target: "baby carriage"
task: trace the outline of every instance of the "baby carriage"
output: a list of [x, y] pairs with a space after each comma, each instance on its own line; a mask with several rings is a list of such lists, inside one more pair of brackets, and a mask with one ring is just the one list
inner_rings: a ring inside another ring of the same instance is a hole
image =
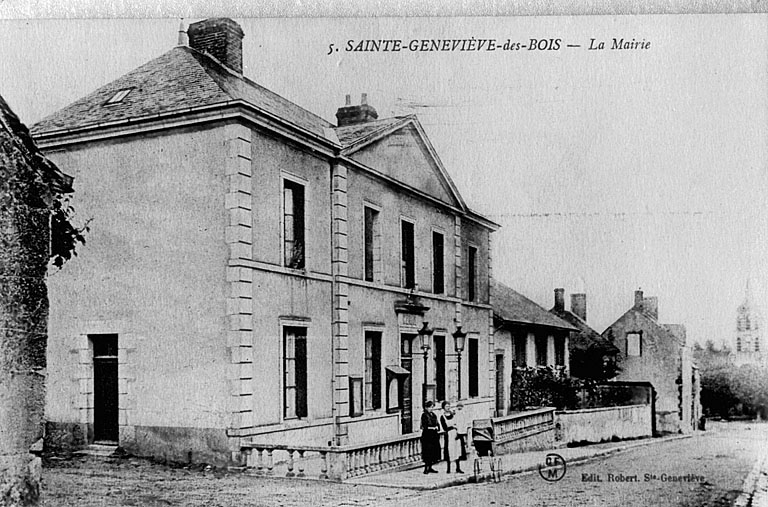
[[[487, 478], [491, 478], [495, 482], [500, 480], [502, 472], [501, 468], [502, 466], [501, 459], [494, 456], [494, 452], [493, 445], [495, 441], [493, 426], [491, 419], [478, 419], [473, 421], [472, 432], [472, 442], [476, 452], [477, 456], [474, 461], [474, 478], [475, 482], [479, 482]], [[484, 471], [487, 467], [488, 471]]]

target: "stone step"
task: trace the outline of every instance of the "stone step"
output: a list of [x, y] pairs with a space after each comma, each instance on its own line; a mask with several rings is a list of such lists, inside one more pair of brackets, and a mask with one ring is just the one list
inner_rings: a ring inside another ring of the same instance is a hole
[[98, 457], [110, 457], [114, 455], [116, 450], [118, 446], [115, 444], [98, 443], [94, 443], [81, 450], [75, 451], [74, 454], [81, 455], [93, 456]]

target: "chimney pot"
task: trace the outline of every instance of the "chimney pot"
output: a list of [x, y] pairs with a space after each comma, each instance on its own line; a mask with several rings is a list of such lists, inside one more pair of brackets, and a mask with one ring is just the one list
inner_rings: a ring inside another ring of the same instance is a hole
[[587, 318], [587, 309], [586, 294], [582, 293], [577, 294], [571, 294], [571, 312], [577, 316], [581, 319], [586, 322]]
[[554, 307], [555, 311], [564, 311], [564, 288], [554, 288]]
[[242, 41], [244, 34], [238, 23], [228, 18], [210, 18], [190, 25], [187, 30], [190, 47], [200, 52], [208, 54], [236, 73], [242, 74]]
[[349, 94], [347, 94], [345, 98], [345, 106], [351, 106], [351, 95]]
[[346, 96], [346, 105], [338, 109], [336, 113], [337, 123], [339, 127], [364, 123], [378, 119], [378, 113], [372, 106], [367, 103], [367, 93], [363, 93], [361, 97], [361, 104], [356, 106], [350, 105], [351, 100], [349, 95]]
[[643, 290], [639, 289], [635, 291], [635, 294], [634, 303], [637, 308], [642, 309], [643, 299]]
[[178, 33], [178, 46], [185, 46], [189, 45], [187, 32], [184, 23], [183, 18], [180, 22]]

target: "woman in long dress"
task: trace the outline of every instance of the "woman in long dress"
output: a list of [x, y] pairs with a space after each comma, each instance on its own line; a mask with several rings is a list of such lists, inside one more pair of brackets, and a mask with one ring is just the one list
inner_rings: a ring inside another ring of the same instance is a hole
[[451, 473], [451, 462], [456, 461], [456, 473], [463, 473], [460, 466], [461, 450], [461, 442], [458, 435], [456, 421], [452, 408], [451, 403], [447, 401], [443, 401], [442, 406], [442, 413], [440, 417], [440, 424], [442, 428], [444, 437], [445, 459], [447, 463], [447, 473]]
[[422, 449], [422, 458], [425, 465], [424, 474], [433, 473], [438, 473], [433, 469], [432, 465], [440, 461], [440, 453], [439, 430], [437, 415], [433, 413], [434, 405], [433, 401], [426, 401], [421, 418], [421, 423], [422, 435], [421, 439]]

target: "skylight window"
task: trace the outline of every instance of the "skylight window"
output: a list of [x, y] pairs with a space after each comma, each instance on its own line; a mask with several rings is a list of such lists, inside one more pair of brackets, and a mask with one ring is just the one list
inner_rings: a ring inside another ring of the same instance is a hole
[[127, 89], [119, 90], [103, 105], [107, 106], [117, 104], [122, 102], [129, 93], [131, 92], [132, 88]]

